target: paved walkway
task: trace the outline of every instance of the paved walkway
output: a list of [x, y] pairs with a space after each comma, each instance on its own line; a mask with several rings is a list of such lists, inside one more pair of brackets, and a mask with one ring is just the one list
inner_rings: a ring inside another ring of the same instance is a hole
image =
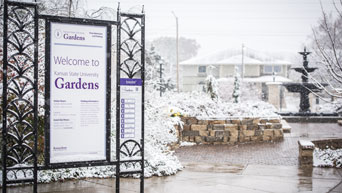
[[[239, 193], [278, 193], [301, 192], [312, 192], [323, 193], [325, 192], [338, 193], [342, 192], [342, 170], [327, 168], [315, 168], [307, 170], [299, 169], [295, 166], [277, 166], [255, 165], [238, 166], [223, 164], [185, 163], [186, 168], [182, 171], [173, 176], [165, 177], [154, 177], [145, 180], [145, 192], [148, 193]], [[85, 180], [70, 181], [45, 184], [40, 184], [38, 187], [39, 192], [50, 193], [115, 193], [115, 179], [87, 179]], [[139, 180], [130, 178], [121, 180], [121, 193], [139, 193]], [[12, 188], [7, 192], [11, 193], [33, 192], [30, 186], [25, 187]]]
[[[335, 124], [291, 124], [292, 128], [292, 134], [286, 134], [284, 141], [275, 143], [244, 144], [237, 146], [216, 146], [208, 145], [188, 147], [183, 147], [177, 150], [177, 154], [185, 167], [184, 170], [172, 176], [164, 177], [156, 177], [145, 179], [145, 193], [223, 193], [227, 192], [242, 193], [277, 193], [300, 192], [315, 192], [320, 193], [325, 192], [338, 193], [342, 192], [342, 169], [326, 168], [320, 168], [302, 169], [297, 166], [297, 159], [298, 151], [297, 140], [302, 139], [318, 139], [342, 137], [342, 128]], [[72, 180], [64, 182], [59, 182], [47, 184], [39, 184], [38, 191], [46, 193], [115, 193], [115, 179], [85, 179], [83, 180]], [[135, 179], [127, 178], [121, 180], [121, 193], [139, 193], [139, 180]], [[10, 188], [8, 192], [11, 193], [32, 192], [32, 186]]]
[[337, 125], [336, 123], [289, 123], [292, 128], [291, 133], [286, 133], [282, 142], [266, 142], [254, 144], [242, 144], [233, 146], [221, 145], [203, 145], [187, 147], [182, 147], [176, 150], [176, 154], [181, 162], [194, 162], [215, 163], [238, 164], [245, 165], [250, 164], [267, 165], [271, 165], [294, 166], [298, 164], [298, 140], [302, 139], [313, 140], [331, 138], [342, 138], [342, 127]]

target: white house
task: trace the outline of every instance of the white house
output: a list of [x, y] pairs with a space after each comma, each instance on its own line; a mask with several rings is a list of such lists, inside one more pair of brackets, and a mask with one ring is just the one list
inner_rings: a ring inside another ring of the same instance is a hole
[[[206, 78], [209, 74], [220, 80], [231, 79], [234, 75], [236, 66], [238, 67], [238, 71], [242, 78], [242, 81], [247, 82], [253, 82], [258, 84], [262, 90], [268, 93], [268, 83], [273, 82], [290, 82], [289, 75], [289, 70], [292, 63], [283, 60], [277, 59], [260, 52], [248, 50], [243, 54], [238, 51], [229, 51], [225, 50], [203, 56], [203, 55], [184, 61], [180, 63], [181, 71], [181, 91], [190, 91], [202, 89]], [[267, 95], [265, 99], [269, 99]]]

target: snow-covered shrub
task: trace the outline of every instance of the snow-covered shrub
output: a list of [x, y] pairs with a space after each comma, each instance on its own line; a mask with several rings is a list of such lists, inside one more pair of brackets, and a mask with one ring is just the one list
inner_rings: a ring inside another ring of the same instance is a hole
[[206, 83], [206, 92], [211, 96], [209, 97], [213, 100], [218, 98], [218, 85], [217, 81], [214, 76], [210, 75], [208, 75], [205, 81]]
[[240, 103], [227, 102], [220, 99], [214, 101], [206, 94], [202, 92], [194, 92], [190, 93], [169, 93], [164, 97], [163, 97], [169, 107], [173, 109], [177, 109], [182, 112], [183, 116], [206, 117], [227, 117], [232, 116], [237, 117], [241, 116], [260, 117], [276, 117], [280, 116], [275, 113], [277, 111], [274, 106], [268, 103], [262, 101], [256, 100], [247, 100]]
[[[258, 85], [258, 83], [250, 82], [245, 82], [240, 79], [239, 84], [239, 98], [240, 102], [249, 101], [260, 101], [261, 99], [261, 90]], [[221, 79], [217, 79], [218, 83], [218, 94], [219, 98], [223, 101], [234, 101], [233, 94], [235, 91], [234, 78], [219, 78]]]
[[234, 104], [235, 103], [239, 103], [240, 101], [241, 90], [240, 89], [240, 80], [239, 75], [237, 72], [234, 77], [234, 89], [232, 95]]
[[335, 149], [335, 150], [328, 148], [327, 149], [323, 149], [315, 148], [314, 152], [313, 153], [313, 164], [314, 166], [327, 167], [333, 167], [342, 168], [342, 149]]
[[158, 92], [146, 92], [145, 117], [145, 158], [147, 161], [147, 166], [145, 169], [145, 176], [149, 176], [156, 175], [160, 176], [165, 175], [171, 175], [175, 173], [182, 168], [182, 167], [176, 156], [169, 149], [168, 145], [177, 141], [176, 131], [174, 125], [181, 124], [180, 117], [177, 116], [173, 117], [170, 116], [168, 101], [170, 99], [163, 97], [159, 97]]
[[342, 102], [342, 99], [337, 98], [339, 99], [336, 100], [331, 102], [323, 102], [322, 104], [316, 105], [317, 112], [320, 113], [337, 113], [342, 114], [342, 110], [341, 106]]

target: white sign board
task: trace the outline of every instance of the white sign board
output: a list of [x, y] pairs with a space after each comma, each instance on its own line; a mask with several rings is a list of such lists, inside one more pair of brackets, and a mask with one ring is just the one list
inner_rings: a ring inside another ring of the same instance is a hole
[[51, 22], [50, 61], [50, 163], [57, 163], [106, 160], [106, 95], [107, 53], [107, 30], [105, 26], [99, 26]]
[[142, 79], [133, 79], [121, 78], [120, 81], [120, 142], [123, 143], [127, 140], [131, 139], [140, 142], [142, 137], [141, 133], [142, 127]]

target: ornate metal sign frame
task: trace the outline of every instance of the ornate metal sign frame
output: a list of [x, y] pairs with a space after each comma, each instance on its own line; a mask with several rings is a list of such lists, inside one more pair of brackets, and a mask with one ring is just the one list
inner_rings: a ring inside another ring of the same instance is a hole
[[[2, 116], [2, 192], [6, 193], [8, 185], [20, 183], [33, 183], [33, 192], [37, 192], [38, 170], [95, 166], [116, 165], [116, 192], [120, 193], [120, 176], [130, 174], [140, 174], [140, 192], [144, 192], [144, 104], [145, 26], [145, 14], [133, 14], [121, 13], [119, 8], [117, 14], [117, 21], [108, 21], [40, 15], [37, 9], [37, 3], [18, 2], [5, 0], [4, 5], [3, 50], [3, 73]], [[49, 22], [55, 22], [107, 26], [107, 66], [107, 81], [106, 110], [106, 161], [74, 162], [51, 164], [49, 158], [49, 126], [48, 121], [49, 117], [49, 106], [47, 102], [50, 96], [49, 89], [45, 93], [45, 142], [44, 165], [38, 165], [38, 117], [38, 92], [40, 92], [38, 83], [39, 79], [38, 72], [38, 28], [40, 19], [45, 21], [46, 34], [45, 45], [45, 88], [49, 86], [49, 48]], [[120, 79], [123, 75], [130, 79], [134, 78], [140, 79], [142, 92], [141, 97], [141, 140], [127, 140], [122, 143], [120, 141], [120, 93]], [[111, 81], [110, 74], [112, 66], [111, 56], [112, 50], [110, 46], [112, 42], [111, 37], [113, 25], [117, 27], [116, 58], [117, 56], [116, 77], [116, 160], [110, 160], [111, 146], [110, 133]]]

